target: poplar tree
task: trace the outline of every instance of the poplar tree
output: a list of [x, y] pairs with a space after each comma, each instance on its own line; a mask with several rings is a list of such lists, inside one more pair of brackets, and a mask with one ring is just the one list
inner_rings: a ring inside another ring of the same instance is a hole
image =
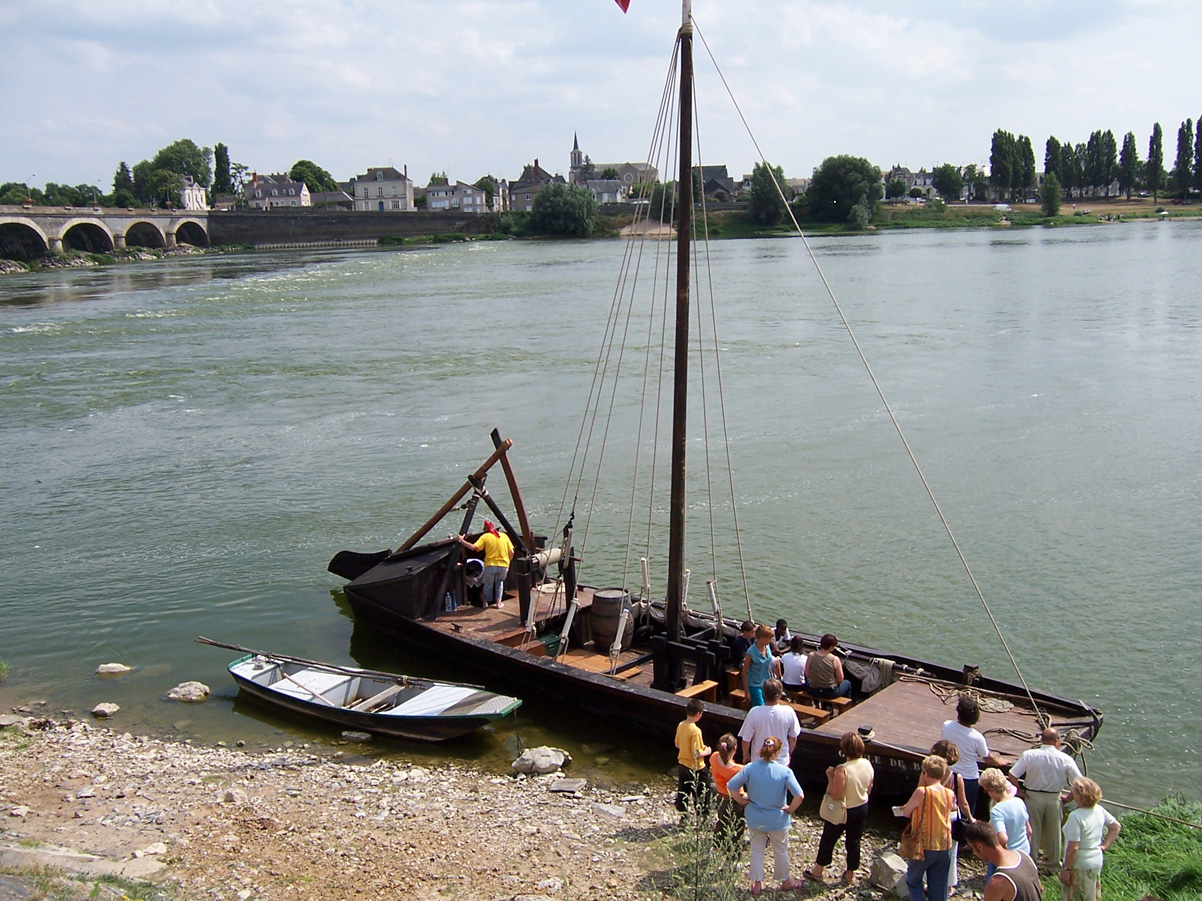
[[1118, 173], [1119, 189], [1130, 199], [1132, 191], [1138, 187], [1139, 173], [1141, 166], [1136, 140], [1133, 132], [1128, 132], [1124, 138], [1119, 160]]
[[1179, 199], [1185, 200], [1188, 196], [1193, 177], [1194, 151], [1194, 128], [1192, 119], [1188, 119], [1179, 126], [1177, 142], [1177, 153], [1174, 171], [1174, 186]]
[[1152, 191], [1154, 202], [1158, 200], [1158, 193], [1163, 183], [1163, 133], [1160, 125], [1157, 121], [1154, 125], [1149, 144], [1146, 181], [1148, 188]]
[[213, 151], [214, 167], [214, 175], [212, 187], [212, 193], [214, 197], [232, 194], [232, 187], [230, 177], [230, 160], [227, 146], [220, 142], [215, 144]]
[[1055, 175], [1059, 178], [1062, 174], [1061, 161], [1061, 145], [1057, 138], [1050, 136], [1045, 143], [1045, 150], [1044, 167], [1045, 177], [1051, 175]]
[[1107, 129], [1101, 136], [1101, 149], [1100, 172], [1102, 183], [1105, 189], [1105, 197], [1110, 198], [1110, 185], [1117, 179], [1117, 160], [1118, 152], [1117, 143], [1112, 130]]
[[1021, 200], [1026, 201], [1028, 190], [1034, 186], [1036, 179], [1036, 168], [1034, 152], [1030, 137], [1021, 134], [1016, 141], [1015, 178], [1014, 185]]
[[997, 192], [997, 197], [999, 201], [1003, 200], [1007, 192], [1011, 190], [1014, 181], [1016, 156], [1015, 149], [1016, 142], [1014, 136], [1006, 131], [999, 129], [993, 134], [990, 159], [990, 180]]
[[1195, 151], [1193, 181], [1193, 187], [1197, 192], [1202, 192], [1202, 152], [1199, 152], [1199, 148], [1202, 148], [1202, 116], [1196, 122]]

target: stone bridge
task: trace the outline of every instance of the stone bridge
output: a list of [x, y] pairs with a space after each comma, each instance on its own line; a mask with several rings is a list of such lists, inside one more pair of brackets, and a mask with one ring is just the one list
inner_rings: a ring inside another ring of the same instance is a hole
[[40, 258], [49, 252], [72, 250], [93, 253], [106, 253], [124, 247], [170, 248], [180, 243], [209, 247], [209, 213], [204, 211], [142, 210], [8, 206], [0, 206], [0, 258], [28, 261]]

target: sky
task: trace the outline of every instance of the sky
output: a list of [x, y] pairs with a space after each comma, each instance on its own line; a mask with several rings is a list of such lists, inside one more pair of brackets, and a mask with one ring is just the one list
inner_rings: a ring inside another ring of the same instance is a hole
[[[377, 166], [404, 167], [419, 186], [437, 171], [470, 183], [487, 174], [514, 180], [536, 157], [547, 171], [567, 173], [574, 134], [594, 163], [647, 160], [681, 9], [681, 0], [632, 0], [627, 15], [609, 0], [0, 0], [0, 182], [95, 184], [107, 191], [119, 162], [135, 164], [182, 137], [208, 148], [224, 142], [232, 160], [260, 173], [285, 172], [299, 159], [310, 159], [342, 181]], [[1094, 130], [1133, 131], [1143, 157], [1155, 121], [1164, 128], [1166, 167], [1175, 159], [1177, 127], [1202, 113], [1202, 5], [1196, 0], [692, 0], [697, 29], [697, 83], [702, 160], [742, 176], [761, 158], [709, 60], [708, 45], [763, 154], [790, 177], [806, 177], [828, 156], [851, 153], [881, 166], [987, 165], [992, 134], [998, 128], [1031, 138], [1040, 165], [1047, 136], [1083, 143]]]

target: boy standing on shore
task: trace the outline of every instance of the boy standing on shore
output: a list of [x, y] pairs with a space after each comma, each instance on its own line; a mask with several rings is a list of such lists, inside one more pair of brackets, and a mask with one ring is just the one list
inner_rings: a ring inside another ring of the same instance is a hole
[[687, 811], [690, 805], [703, 805], [707, 803], [705, 796], [709, 789], [709, 782], [706, 770], [706, 759], [712, 750], [705, 745], [698, 723], [704, 711], [703, 702], [696, 697], [688, 702], [685, 719], [678, 725], [675, 741], [678, 752], [678, 789], [675, 802], [676, 809], [682, 813]]

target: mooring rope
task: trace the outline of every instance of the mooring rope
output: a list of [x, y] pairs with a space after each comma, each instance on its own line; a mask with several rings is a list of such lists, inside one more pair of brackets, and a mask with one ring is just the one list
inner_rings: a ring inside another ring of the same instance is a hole
[[[950, 526], [890, 404], [833, 290], [774, 175], [773, 182], [795, 230], [798, 234], [836, 312], [890, 419], [955, 551], [957, 556], [992, 624], [1007, 655], [1038, 718], [1046, 725], [1051, 720], [1040, 709], [993, 613]], [[764, 166], [771, 168], [708, 44], [700, 30], [694, 22], [696, 33], [701, 39], [720, 79]]]

